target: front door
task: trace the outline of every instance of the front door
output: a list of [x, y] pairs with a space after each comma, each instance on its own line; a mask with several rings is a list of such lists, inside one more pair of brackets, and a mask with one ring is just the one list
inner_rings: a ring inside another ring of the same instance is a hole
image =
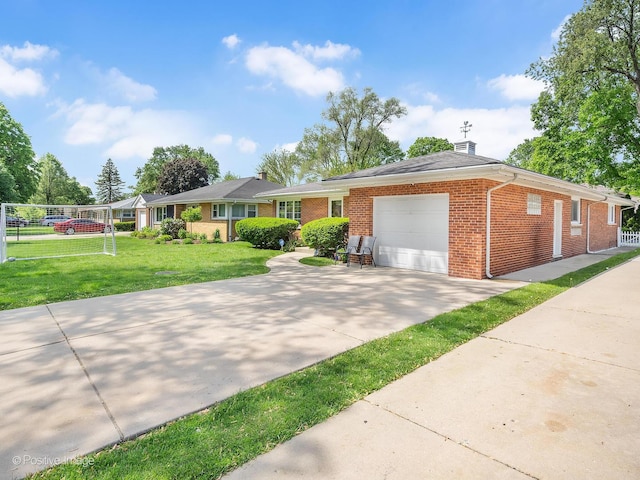
[[553, 240], [553, 257], [562, 257], [562, 210], [563, 202], [560, 200], [554, 200], [554, 217]]
[[139, 217], [138, 230], [142, 230], [142, 228], [147, 226], [146, 215], [146, 210], [144, 210], [139, 213]]

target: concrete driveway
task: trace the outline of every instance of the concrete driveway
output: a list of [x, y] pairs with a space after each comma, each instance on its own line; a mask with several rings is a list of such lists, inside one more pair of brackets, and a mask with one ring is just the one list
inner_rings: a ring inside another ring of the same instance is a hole
[[522, 285], [518, 281], [498, 282], [455, 279], [440, 275], [386, 268], [307, 267], [296, 261], [310, 253], [303, 251], [277, 257], [269, 262], [272, 272], [265, 275], [84, 300], [0, 312], [0, 478], [17, 478], [132, 436], [186, 414], [204, 408], [235, 393], [327, 358], [370, 340], [430, 319], [434, 316]]

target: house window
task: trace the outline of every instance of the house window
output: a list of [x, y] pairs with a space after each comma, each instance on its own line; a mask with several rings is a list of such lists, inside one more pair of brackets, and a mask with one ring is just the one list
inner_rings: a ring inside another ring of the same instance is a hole
[[343, 216], [342, 207], [343, 202], [342, 199], [337, 199], [333, 200], [330, 200], [329, 207], [329, 216], [332, 217], [341, 217]]
[[236, 204], [232, 205], [232, 218], [245, 218], [245, 205], [243, 204]]
[[571, 203], [571, 223], [576, 224], [580, 224], [580, 199], [576, 199], [572, 198]]
[[532, 215], [541, 215], [541, 196], [536, 194], [529, 193], [527, 199], [527, 214]]
[[163, 219], [167, 217], [167, 208], [168, 207], [165, 206], [161, 207], [157, 207], [153, 210], [155, 210], [155, 221], [158, 222], [162, 222]]
[[226, 218], [226, 208], [225, 204], [212, 204], [211, 207], [211, 218], [213, 219], [222, 218]]
[[616, 224], [616, 209], [615, 205], [611, 204], [608, 204], [608, 223], [611, 225]]
[[285, 218], [297, 220], [299, 223], [301, 220], [301, 201], [298, 200], [294, 201], [280, 201], [278, 204], [278, 218]]
[[247, 204], [247, 217], [252, 218], [257, 217], [257, 205], [253, 204], [249, 204], [248, 206]]

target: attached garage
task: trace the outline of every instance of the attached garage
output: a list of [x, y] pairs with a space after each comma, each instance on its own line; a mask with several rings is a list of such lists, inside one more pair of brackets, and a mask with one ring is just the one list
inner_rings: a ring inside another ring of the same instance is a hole
[[417, 270], [448, 274], [449, 221], [449, 194], [428, 194], [418, 195], [375, 197], [373, 204], [373, 234], [377, 237], [374, 258], [378, 265]]

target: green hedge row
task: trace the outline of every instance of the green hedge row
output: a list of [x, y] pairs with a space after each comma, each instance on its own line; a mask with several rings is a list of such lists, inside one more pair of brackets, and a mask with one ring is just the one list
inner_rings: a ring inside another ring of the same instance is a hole
[[281, 249], [280, 239], [287, 243], [295, 230], [298, 228], [298, 222], [294, 220], [278, 218], [264, 217], [259, 218], [249, 218], [241, 220], [235, 224], [235, 228], [237, 233], [241, 240], [247, 241], [256, 247], [267, 249]]
[[116, 231], [131, 231], [131, 232], [135, 230], [135, 222], [131, 221], [133, 222], [115, 222], [114, 225]]
[[317, 250], [318, 256], [325, 256], [329, 255], [345, 245], [348, 234], [349, 226], [349, 219], [342, 217], [330, 217], [318, 219], [307, 223], [301, 228], [301, 238], [306, 245]]

